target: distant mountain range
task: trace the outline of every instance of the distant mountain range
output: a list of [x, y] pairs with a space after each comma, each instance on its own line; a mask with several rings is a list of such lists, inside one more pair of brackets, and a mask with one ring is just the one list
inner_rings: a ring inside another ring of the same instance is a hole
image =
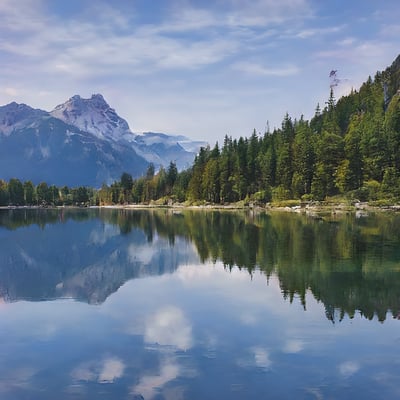
[[104, 182], [108, 184], [120, 178], [122, 172], [128, 172], [134, 177], [141, 177], [151, 161], [157, 169], [162, 166], [167, 168], [170, 162], [174, 161], [180, 170], [189, 167], [201, 146], [207, 146], [206, 142], [193, 141], [184, 136], [176, 136], [150, 132], [140, 134], [136, 134], [131, 131], [127, 122], [110, 107], [101, 94], [94, 94], [90, 99], [84, 99], [76, 95], [50, 112], [32, 108], [24, 104], [11, 103], [0, 107], [0, 179], [8, 180], [15, 177], [21, 180], [32, 180], [35, 185], [44, 180], [49, 184], [75, 186], [87, 186], [100, 187]]

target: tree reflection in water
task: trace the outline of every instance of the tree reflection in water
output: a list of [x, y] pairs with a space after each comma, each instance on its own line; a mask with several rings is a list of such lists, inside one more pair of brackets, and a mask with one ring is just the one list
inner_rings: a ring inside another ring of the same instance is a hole
[[[370, 320], [376, 315], [380, 321], [384, 321], [389, 311], [397, 318], [400, 310], [400, 217], [395, 214], [376, 214], [357, 219], [354, 214], [318, 219], [291, 213], [266, 213], [190, 210], [174, 211], [169, 209], [159, 210], [122, 210], [118, 209], [62, 210], [26, 210], [0, 210], [0, 226], [13, 231], [24, 226], [36, 225], [45, 230], [48, 225], [71, 222], [85, 223], [94, 219], [115, 227], [118, 231], [119, 240], [113, 239], [113, 251], [135, 232], [142, 232], [143, 239], [150, 247], [157, 237], [165, 239], [170, 247], [181, 246], [183, 242], [195, 244], [201, 262], [215, 262], [220, 259], [228, 271], [233, 268], [246, 269], [251, 276], [256, 269], [262, 271], [267, 279], [274, 273], [279, 279], [282, 295], [290, 301], [299, 296], [306, 310], [306, 292], [310, 291], [316, 299], [325, 305], [326, 315], [333, 322], [341, 320], [346, 313], [352, 318], [357, 311]], [[10, 270], [3, 259], [3, 265], [0, 269], [2, 283], [13, 281], [12, 273], [21, 274], [16, 264]], [[121, 276], [121, 281], [137, 276], [119, 259], [118, 268], [131, 271]], [[107, 248], [107, 241], [92, 254], [84, 246], [79, 251], [86, 251], [92, 257]], [[97, 263], [89, 260], [78, 268], [84, 268]], [[44, 262], [41, 273], [44, 277], [47, 268]], [[65, 265], [61, 275], [68, 275], [68, 269]], [[173, 269], [179, 267], [179, 260], [175, 260]], [[39, 298], [47, 297], [45, 293], [38, 293]], [[119, 281], [111, 291], [123, 283]], [[163, 269], [158, 268], [159, 273], [164, 273]], [[3, 294], [8, 288], [2, 287]]]

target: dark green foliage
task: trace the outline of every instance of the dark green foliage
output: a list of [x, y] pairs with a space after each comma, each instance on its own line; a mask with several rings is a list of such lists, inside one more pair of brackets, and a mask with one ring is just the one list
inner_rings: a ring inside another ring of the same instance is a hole
[[37, 197], [38, 204], [49, 204], [51, 201], [52, 196], [49, 190], [49, 188], [46, 182], [41, 182], [37, 187], [36, 189]]
[[122, 195], [121, 202], [126, 203], [127, 203], [131, 202], [132, 198], [131, 194], [132, 192], [133, 184], [133, 180], [132, 176], [128, 173], [124, 172], [121, 176], [121, 185]]
[[177, 167], [175, 162], [171, 161], [167, 170], [166, 176], [166, 180], [167, 190], [168, 194], [171, 194], [173, 189], [173, 187], [176, 181], [178, 176], [178, 172]]
[[294, 170], [292, 180], [292, 189], [294, 197], [300, 197], [305, 194], [310, 194], [315, 161], [315, 150], [313, 145], [315, 140], [315, 134], [313, 134], [309, 125], [302, 117], [295, 127], [296, 133], [293, 145], [293, 162]]
[[28, 205], [34, 205], [36, 202], [36, 197], [35, 188], [32, 182], [30, 181], [26, 181], [23, 186], [24, 188], [24, 192], [25, 204]]
[[10, 203], [14, 205], [24, 205], [25, 203], [24, 194], [24, 190], [23, 185], [19, 179], [13, 178], [11, 178], [8, 185], [9, 199]]
[[73, 202], [78, 205], [81, 205], [86, 203], [89, 202], [89, 195], [88, 190], [86, 187], [82, 187], [82, 186], [72, 190]]
[[127, 192], [132, 190], [133, 184], [133, 180], [132, 175], [129, 174], [125, 172], [121, 175], [121, 186], [123, 191]]
[[154, 176], [155, 172], [155, 167], [153, 163], [150, 163], [147, 169], [146, 174], [146, 178], [147, 180], [151, 180]]
[[8, 184], [4, 180], [0, 180], [0, 206], [7, 206], [9, 203], [9, 197]]

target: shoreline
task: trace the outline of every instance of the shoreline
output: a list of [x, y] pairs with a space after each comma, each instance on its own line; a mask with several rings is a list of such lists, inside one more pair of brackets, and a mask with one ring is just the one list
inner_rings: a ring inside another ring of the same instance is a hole
[[265, 205], [246, 205], [234, 203], [225, 205], [217, 204], [191, 205], [176, 203], [166, 205], [154, 204], [123, 204], [92, 206], [20, 206], [0, 206], [0, 210], [35, 210], [78, 209], [109, 209], [132, 210], [166, 209], [178, 211], [189, 210], [202, 210], [241, 211], [274, 212], [281, 212], [296, 213], [310, 215], [333, 214], [331, 215], [353, 213], [361, 215], [371, 212], [400, 212], [400, 205], [396, 204], [386, 205], [371, 205], [366, 202], [360, 202], [352, 204], [348, 204], [339, 202], [335, 203], [316, 202], [307, 203], [292, 205], [276, 205], [268, 203]]

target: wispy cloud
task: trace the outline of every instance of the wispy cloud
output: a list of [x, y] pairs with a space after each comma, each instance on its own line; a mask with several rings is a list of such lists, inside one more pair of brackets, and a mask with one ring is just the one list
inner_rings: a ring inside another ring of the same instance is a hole
[[[348, 46], [345, 48], [341, 47], [331, 46], [331, 49], [325, 50], [320, 51], [316, 53], [316, 58], [326, 58], [345, 59], [350, 62], [352, 60], [369, 59], [369, 60], [381, 57], [387, 52], [387, 45], [383, 44], [378, 41], [368, 41], [358, 42], [352, 41], [353, 46]], [[343, 41], [341, 41], [336, 44], [343, 45]]]
[[231, 24], [240, 26], [261, 26], [263, 27], [269, 24], [279, 24], [294, 19], [300, 19], [312, 16], [312, 10], [308, 1], [306, 0], [283, 0], [278, 2], [273, 0], [258, 0], [254, 1], [248, 0], [230, 0], [230, 1], [225, 2], [231, 6], [228, 19]]
[[2, 394], [6, 393], [5, 398], [10, 398], [16, 389], [26, 389], [30, 388], [33, 384], [33, 380], [35, 375], [41, 371], [36, 367], [26, 366], [20, 368], [7, 370], [0, 380], [0, 393]]
[[[10, 0], [2, 0], [0, 3], [0, 18], [1, 30], [6, 30], [12, 34], [24, 32], [36, 32], [45, 28], [46, 22], [48, 22], [43, 6], [44, 2], [41, 0], [36, 1], [34, 0], [22, 0], [17, 2]], [[6, 41], [8, 38], [3, 36], [2, 42]]]
[[[367, 14], [357, 9], [357, 22], [326, 13], [324, 4], [317, 7], [311, 0], [220, 0], [209, 2], [172, 0], [150, 10], [146, 2], [118, 2], [112, 5], [105, 1], [87, 2], [74, 2], [66, 9], [49, 0], [1, 0], [0, 5], [0, 56], [3, 64], [0, 78], [0, 104], [12, 101], [24, 102], [39, 108], [50, 109], [74, 94], [88, 95], [101, 91], [121, 115], [128, 120], [133, 130], [157, 130], [195, 135], [200, 139], [215, 140], [216, 136], [247, 134], [254, 127], [264, 127], [266, 118], [277, 127], [285, 113], [312, 111], [322, 92], [322, 79], [305, 88], [306, 82], [320, 66], [327, 69], [345, 64], [352, 70], [357, 83], [392, 61], [398, 50], [396, 39], [398, 31], [394, 12]], [[287, 79], [301, 74], [305, 78], [298, 82], [298, 98], [288, 95], [294, 82]], [[260, 88], [274, 92], [274, 102], [268, 101]], [[358, 5], [349, 5], [348, 15], [353, 15]]]
[[301, 39], [307, 39], [316, 36], [321, 36], [334, 33], [337, 33], [343, 30], [344, 26], [345, 25], [339, 25], [341, 26], [336, 26], [320, 28], [311, 28], [302, 30], [297, 33], [293, 36]]
[[232, 65], [233, 70], [237, 70], [249, 75], [256, 75], [282, 77], [284, 77], [299, 74], [300, 70], [297, 66], [291, 65], [284, 65], [280, 67], [269, 67], [261, 65], [256, 63], [248, 62], [239, 62]]
[[[27, 57], [35, 59], [36, 67], [55, 72], [65, 73], [78, 77], [108, 74], [111, 69], [127, 74], [147, 72], [156, 69], [190, 69], [217, 63], [243, 50], [243, 44], [236, 40], [234, 33], [240, 28], [264, 27], [272, 22], [279, 23], [292, 18], [299, 18], [299, 11], [309, 10], [305, 0], [276, 2], [264, 1], [252, 2], [251, 8], [233, 1], [227, 3], [227, 9], [205, 9], [189, 7], [181, 8], [171, 8], [170, 15], [165, 16], [166, 20], [157, 25], [135, 25], [129, 18], [121, 12], [103, 4], [94, 6], [93, 14], [96, 19], [73, 19], [62, 21], [54, 15], [47, 15], [44, 11], [44, 7], [35, 7], [33, 2], [25, 0], [17, 7], [11, 7], [11, 2], [7, 0], [2, 6], [3, 20], [1, 31], [18, 33], [14, 35], [4, 35], [0, 43], [0, 50], [19, 57]], [[177, 32], [203, 31], [206, 27], [212, 29], [208, 34], [206, 29], [198, 36], [171, 35]]]
[[182, 8], [181, 6], [173, 7], [171, 15], [172, 21], [169, 28], [164, 24], [159, 30], [168, 31], [179, 31], [194, 30], [206, 28], [229, 28], [233, 29], [248, 28], [267, 28], [272, 25], [278, 25], [294, 19], [301, 19], [310, 17], [313, 13], [308, 0], [282, 0], [278, 2], [274, 0], [226, 0], [215, 2], [213, 8], [207, 8], [188, 6]]

